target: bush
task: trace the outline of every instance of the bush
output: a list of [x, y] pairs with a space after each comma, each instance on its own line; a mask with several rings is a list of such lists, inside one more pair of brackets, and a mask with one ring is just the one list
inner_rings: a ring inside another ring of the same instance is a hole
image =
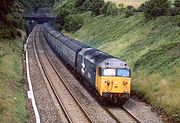
[[134, 15], [135, 9], [133, 6], [127, 6], [127, 10], [125, 12], [125, 17], [128, 17]]
[[83, 24], [83, 19], [79, 17], [81, 16], [76, 15], [70, 15], [65, 18], [65, 22], [64, 29], [69, 32], [74, 32], [81, 28]]
[[146, 1], [144, 5], [144, 15], [147, 20], [155, 19], [156, 18], [160, 16], [167, 15], [169, 11], [171, 6], [171, 2], [168, 0], [149, 0], [151, 1]]
[[174, 7], [172, 8], [171, 9], [171, 15], [175, 16], [176, 15], [180, 15], [180, 0], [175, 0], [174, 5], [173, 3]]
[[142, 4], [138, 7], [136, 11], [139, 12], [143, 12], [144, 10], [144, 3]]
[[180, 0], [175, 0], [174, 4], [172, 4], [176, 7], [180, 7]]
[[92, 3], [92, 9], [91, 10], [93, 15], [100, 15], [101, 14], [100, 11], [104, 4], [105, 4], [104, 0], [93, 0], [91, 1]]
[[180, 15], [180, 7], [175, 7], [171, 8], [170, 12], [172, 16]]
[[100, 11], [102, 13], [100, 14], [109, 15], [114, 15], [112, 16], [118, 15], [118, 13], [119, 9], [117, 7], [115, 3], [111, 2], [108, 2], [104, 4]]
[[126, 10], [125, 6], [123, 5], [125, 4], [118, 4], [119, 13], [118, 11], [119, 14], [124, 14]]
[[180, 15], [176, 16], [176, 22], [179, 27], [180, 27]]
[[85, 0], [85, 1], [82, 6], [82, 10], [91, 11], [92, 7], [92, 4], [90, 0]]
[[62, 1], [59, 3], [58, 4], [54, 9], [53, 11], [57, 13], [58, 19], [56, 19], [56, 24], [58, 29], [61, 30], [63, 29], [65, 22], [65, 18], [70, 15], [73, 14], [77, 13], [76, 12], [76, 8], [73, 6], [75, 6], [73, 1], [69, 1], [63, 2]]
[[104, 0], [85, 0], [85, 1], [82, 6], [83, 9], [89, 11], [93, 12], [92, 13], [92, 15], [99, 15], [102, 13], [100, 12], [105, 3]]

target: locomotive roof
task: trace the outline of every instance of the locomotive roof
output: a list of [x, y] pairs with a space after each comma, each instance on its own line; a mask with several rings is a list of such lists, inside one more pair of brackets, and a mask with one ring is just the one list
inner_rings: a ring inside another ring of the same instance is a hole
[[93, 53], [97, 51], [97, 49], [89, 47], [88, 48], [84, 48], [81, 50], [79, 54], [83, 56], [91, 55]]
[[98, 64], [105, 60], [106, 59], [113, 57], [105, 53], [98, 50], [96, 51], [92, 54], [89, 56], [89, 57], [93, 63]]
[[126, 62], [123, 61], [119, 59], [114, 57], [115, 58], [110, 58], [106, 59], [97, 65], [103, 68], [123, 68], [130, 69], [126, 63]]
[[94, 48], [83, 48], [80, 53], [80, 55], [86, 56], [84, 57], [89, 60], [89, 61], [102, 68], [124, 68], [129, 69], [129, 68], [125, 62], [108, 54]]

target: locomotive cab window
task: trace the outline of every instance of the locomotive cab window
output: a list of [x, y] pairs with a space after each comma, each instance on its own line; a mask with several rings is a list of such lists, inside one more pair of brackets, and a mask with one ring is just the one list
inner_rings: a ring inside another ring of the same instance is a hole
[[102, 69], [101, 74], [101, 76], [115, 76], [116, 74], [116, 69], [112, 69], [108, 68], [109, 69]]
[[122, 69], [108, 68], [100, 68], [100, 75], [103, 76], [113, 76], [126, 77], [130, 77], [130, 70], [126, 69]]
[[126, 69], [117, 69], [117, 76], [126, 77], [130, 77], [130, 70]]

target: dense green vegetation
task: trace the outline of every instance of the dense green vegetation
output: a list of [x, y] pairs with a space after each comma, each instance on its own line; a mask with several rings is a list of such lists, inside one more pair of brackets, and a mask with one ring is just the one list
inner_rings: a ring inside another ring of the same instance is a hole
[[[27, 122], [28, 115], [25, 109], [25, 101], [22, 87], [23, 87], [22, 73], [21, 52], [23, 46], [22, 41], [25, 38], [19, 39], [24, 36], [18, 29], [23, 29], [22, 12], [37, 12], [39, 8], [43, 8], [42, 11], [46, 10], [53, 5], [53, 11], [57, 13], [60, 18], [57, 22], [57, 25], [60, 30], [64, 29], [69, 32], [73, 32], [70, 35], [86, 43], [91, 46], [95, 47], [126, 61], [132, 69], [133, 90], [137, 93], [141, 93], [146, 100], [152, 104], [163, 109], [180, 121], [180, 107], [179, 109], [180, 101], [180, 86], [179, 82], [180, 78], [179, 74], [180, 72], [180, 4], [179, 0], [171, 0], [176, 2], [172, 4], [167, 0], [159, 0], [159, 4], [155, 4], [157, 0], [150, 0], [149, 2], [146, 0], [126, 0], [126, 2], [119, 0], [105, 0], [111, 2], [105, 2], [101, 0], [23, 0], [1, 0], [0, 5], [0, 93], [0, 122]], [[120, 5], [119, 1], [124, 2]], [[115, 4], [110, 1], [119, 3]], [[140, 6], [144, 1], [145, 3]]]
[[115, 16], [102, 16], [92, 17], [90, 13], [85, 13], [80, 15], [84, 19], [84, 23], [83, 27], [71, 35], [75, 38], [93, 47], [95, 47], [117, 57], [126, 61], [132, 69], [132, 74], [133, 90], [144, 95], [145, 99], [149, 102], [154, 105], [162, 108], [176, 118], [180, 118], [180, 107], [179, 109], [180, 101], [179, 91], [180, 85], [179, 81], [180, 77], [179, 75], [180, 69], [180, 28], [177, 22], [180, 18], [180, 16], [164, 16], [160, 17], [155, 20], [145, 21], [142, 13], [137, 13], [133, 16], [125, 19], [123, 15]]
[[23, 8], [24, 11], [31, 12], [37, 12], [38, 10], [39, 9], [45, 7], [52, 7], [55, 1], [56, 0], [16, 0]]
[[[100, 0], [96, 4], [90, 0], [71, 0], [62, 4], [60, 3], [56, 5], [55, 9], [57, 13], [62, 13], [66, 12], [65, 18], [69, 16], [76, 14], [77, 17], [83, 18], [84, 24], [80, 25], [83, 27], [76, 28], [77, 24], [73, 22], [74, 18], [69, 19], [67, 22], [71, 22], [71, 25], [75, 24], [74, 29], [67, 30], [63, 25], [60, 27], [65, 29], [65, 31], [72, 32], [70, 35], [79, 40], [84, 42], [89, 45], [97, 48], [126, 61], [132, 69], [132, 73], [133, 89], [137, 94], [143, 95], [143, 98], [153, 105], [162, 108], [166, 112], [180, 121], [180, 107], [179, 109], [180, 101], [179, 90], [180, 86], [179, 81], [180, 77], [178, 73], [180, 72], [180, 22], [179, 7], [180, 5], [178, 0], [176, 0], [172, 7], [171, 1], [165, 0], [153, 0], [147, 1], [136, 9], [132, 6], [128, 6], [126, 7], [122, 4], [117, 5], [110, 2], [106, 3]], [[68, 7], [71, 6], [71, 9]], [[66, 27], [67, 25], [65, 20]], [[95, 7], [96, 9], [92, 8]]]
[[20, 34], [17, 29], [17, 28], [22, 29], [23, 27], [23, 22], [21, 14], [22, 12], [21, 8], [18, 3], [17, 1], [13, 0], [4, 0], [0, 1], [0, 38], [14, 38], [18, 35], [20, 35]]
[[25, 100], [23, 88], [23, 84], [22, 61], [22, 52], [24, 37], [24, 35], [21, 30], [23, 29], [22, 9], [19, 2], [16, 0], [1, 0], [0, 3], [0, 123], [21, 123], [28, 122], [28, 116], [27, 112], [25, 108]]
[[[180, 70], [180, 12], [179, 14], [180, 4], [179, 0], [175, 0], [173, 4], [168, 0], [148, 0], [150, 1], [143, 0], [138, 2], [145, 2], [145, 3], [135, 7], [127, 5], [119, 4], [118, 6], [109, 0], [111, 2], [105, 2], [101, 0], [91, 1], [93, 0], [68, 0], [64, 2], [58, 2], [54, 8], [55, 12], [59, 14], [62, 19], [60, 25], [60, 31], [64, 28], [67, 34], [93, 47], [97, 48], [126, 61], [132, 69], [133, 90], [139, 95], [143, 95], [143, 98], [153, 105], [163, 109], [166, 112], [178, 120], [180, 120], [180, 99], [179, 92], [180, 85], [178, 82], [180, 78], [179, 74]], [[83, 18], [83, 24], [79, 23], [81, 25], [77, 27], [77, 21], [73, 21], [77, 18]], [[66, 27], [73, 27], [71, 29]], [[70, 34], [69, 32], [75, 32]]]
[[24, 123], [28, 121], [28, 116], [27, 112], [25, 108], [25, 101], [23, 88], [23, 84], [24, 82], [22, 78], [22, 55], [23, 39], [19, 38], [15, 39], [0, 39], [0, 123]]
[[[139, 6], [138, 8], [134, 8], [136, 7], [130, 5], [126, 6], [123, 4], [118, 4], [118, 5], [114, 3], [109, 0], [106, 2], [103, 0], [69, 0], [61, 1], [63, 0], [60, 0], [56, 1], [53, 7], [53, 12], [57, 13], [57, 14], [59, 18], [56, 22], [56, 26], [59, 30], [63, 30], [64, 29], [69, 32], [73, 32], [77, 30], [83, 25], [83, 20], [76, 14], [80, 14], [84, 12], [90, 11], [92, 16], [99, 16], [97, 15], [109, 16], [113, 15], [114, 16], [125, 14], [124, 17], [128, 17], [134, 15], [136, 11], [137, 12], [143, 12], [145, 17], [147, 21], [153, 19], [155, 19], [160, 16], [169, 15], [175, 15], [173, 16], [180, 14], [178, 10], [179, 10], [179, 2], [180, 1], [176, 0], [172, 7], [172, 5], [171, 1], [167, 0], [151, 0], [147, 1]], [[78, 26], [75, 20], [78, 19]], [[72, 28], [66, 28], [68, 27], [74, 27]]]

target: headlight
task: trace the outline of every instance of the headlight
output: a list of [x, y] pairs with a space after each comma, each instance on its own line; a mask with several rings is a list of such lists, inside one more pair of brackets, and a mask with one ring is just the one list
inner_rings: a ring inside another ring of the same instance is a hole
[[129, 83], [127, 81], [123, 81], [123, 85], [127, 85]]

